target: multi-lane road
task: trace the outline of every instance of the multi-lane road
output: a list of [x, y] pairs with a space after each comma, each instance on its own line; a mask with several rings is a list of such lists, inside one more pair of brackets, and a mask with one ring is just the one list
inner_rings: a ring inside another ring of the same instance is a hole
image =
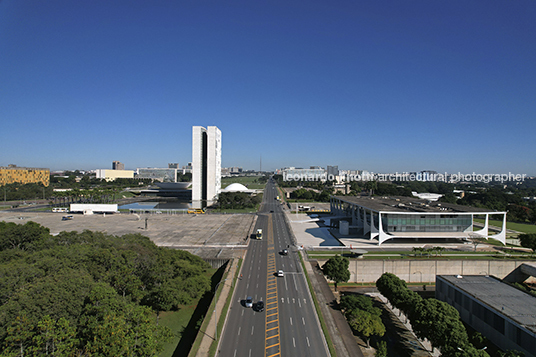
[[[322, 333], [302, 268], [279, 202], [276, 198], [278, 194], [274, 183], [269, 179], [264, 192], [263, 201], [255, 228], [263, 229], [263, 240], [252, 239], [242, 266], [240, 278], [237, 282], [234, 296], [219, 346], [218, 356], [223, 357], [296, 356], [330, 356]], [[245, 300], [249, 296], [253, 297], [254, 306], [261, 299], [265, 305], [264, 311], [260, 312], [245, 306]], [[282, 277], [276, 276], [279, 269], [284, 272]], [[283, 249], [288, 249], [288, 255], [282, 255]]]

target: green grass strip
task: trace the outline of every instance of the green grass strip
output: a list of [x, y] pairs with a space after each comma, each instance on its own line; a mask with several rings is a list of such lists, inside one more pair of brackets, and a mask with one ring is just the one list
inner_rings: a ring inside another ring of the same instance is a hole
[[213, 341], [209, 349], [209, 357], [213, 357], [216, 355], [218, 343], [219, 339], [221, 339], [222, 330], [225, 322], [230, 305], [234, 290], [236, 286], [236, 282], [239, 274], [242, 263], [242, 258], [240, 258], [232, 281], [231, 282], [231, 287], [228, 295], [226, 299], [225, 304], [220, 314], [217, 325], [218, 330], [220, 334], [218, 336], [218, 341]]
[[[507, 229], [513, 230], [524, 233], [536, 233], [536, 225], [512, 222], [507, 221], [506, 224]], [[493, 226], [500, 229], [503, 225], [503, 221], [495, 220], [489, 220], [488, 223], [491, 226]], [[475, 217], [474, 221], [482, 224], [486, 223], [484, 219], [476, 219]]]

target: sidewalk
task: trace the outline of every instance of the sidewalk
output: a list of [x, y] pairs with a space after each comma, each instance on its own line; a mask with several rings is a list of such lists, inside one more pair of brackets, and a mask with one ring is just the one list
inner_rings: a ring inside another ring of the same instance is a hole
[[[214, 310], [210, 312], [211, 316], [208, 324], [200, 329], [199, 333], [204, 335], [203, 336], [201, 343], [196, 355], [196, 357], [208, 357], [210, 348], [215, 339], [215, 319], [220, 317], [223, 311], [223, 309], [231, 290], [231, 286], [234, 286], [235, 282], [234, 279], [238, 264], [238, 259], [234, 259], [230, 261], [230, 265], [226, 270], [228, 273], [227, 280], [221, 282], [222, 287], [220, 292], [217, 297], [216, 308], [216, 315], [215, 317]], [[223, 331], [218, 330], [218, 342], [220, 339]], [[190, 356], [194, 356], [190, 352]]]
[[316, 261], [305, 261], [305, 265], [315, 294], [331, 339], [336, 351], [337, 357], [364, 357], [364, 356], [345, 318], [341, 312], [334, 307], [337, 303], [336, 299], [327, 282], [318, 268]]

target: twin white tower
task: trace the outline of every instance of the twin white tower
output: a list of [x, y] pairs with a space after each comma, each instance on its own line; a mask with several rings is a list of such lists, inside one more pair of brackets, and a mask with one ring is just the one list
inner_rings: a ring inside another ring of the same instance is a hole
[[209, 126], [206, 128], [199, 126], [193, 126], [192, 137], [192, 201], [212, 201], [216, 199], [221, 189], [221, 131], [215, 126]]

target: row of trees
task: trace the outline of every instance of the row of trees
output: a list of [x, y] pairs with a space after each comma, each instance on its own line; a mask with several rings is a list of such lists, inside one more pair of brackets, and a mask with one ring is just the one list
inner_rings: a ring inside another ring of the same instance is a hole
[[50, 195], [51, 203], [55, 206], [65, 206], [71, 203], [111, 203], [115, 201], [117, 194], [117, 190], [113, 189], [97, 188], [92, 189], [75, 189], [68, 191], [61, 191], [53, 192], [51, 196]]
[[42, 183], [28, 183], [30, 184], [13, 183], [4, 185], [0, 189], [0, 194], [1, 200], [10, 201], [28, 200], [41, 199], [45, 199], [51, 196], [53, 192], [52, 186], [45, 187]]
[[255, 208], [262, 200], [262, 195], [253, 195], [243, 192], [221, 192], [218, 197], [218, 201], [214, 207], [221, 209], [234, 209]]
[[331, 196], [331, 191], [326, 189], [320, 192], [316, 192], [310, 189], [300, 188], [290, 193], [290, 198], [308, 200], [322, 202], [329, 202], [330, 194]]
[[[55, 203], [66, 202], [72, 203], [81, 200], [102, 203], [108, 202], [113, 192], [119, 192], [124, 188], [132, 186], [147, 185], [152, 181], [148, 179], [144, 180], [132, 179], [117, 179], [111, 182], [99, 179], [95, 179], [87, 182], [59, 183], [50, 182], [52, 183], [46, 187], [41, 183], [29, 183], [25, 184], [17, 183], [6, 184], [0, 188], [0, 200], [11, 201], [25, 200], [46, 199], [51, 200]], [[70, 191], [54, 191], [54, 188], [70, 188]]]
[[381, 294], [387, 298], [392, 305], [404, 313], [409, 319], [416, 336], [422, 339], [428, 339], [434, 348], [438, 348], [443, 356], [455, 356], [459, 357], [463, 356], [467, 357], [472, 356], [478, 357], [490, 356], [483, 350], [478, 350], [471, 344], [465, 327], [461, 321], [457, 310], [453, 307], [446, 303], [433, 298], [427, 299], [423, 299], [416, 293], [408, 289], [405, 282], [392, 273], [384, 273], [376, 283], [376, 285]]
[[187, 252], [156, 247], [149, 239], [138, 234], [130, 234], [119, 237], [91, 231], [78, 232], [63, 232], [56, 236], [51, 236], [48, 229], [32, 222], [22, 225], [0, 222], [0, 344], [1, 356], [155, 356], [172, 334], [170, 330], [158, 324], [158, 312], [178, 309], [183, 305], [190, 304], [210, 290], [210, 267], [199, 258]]

